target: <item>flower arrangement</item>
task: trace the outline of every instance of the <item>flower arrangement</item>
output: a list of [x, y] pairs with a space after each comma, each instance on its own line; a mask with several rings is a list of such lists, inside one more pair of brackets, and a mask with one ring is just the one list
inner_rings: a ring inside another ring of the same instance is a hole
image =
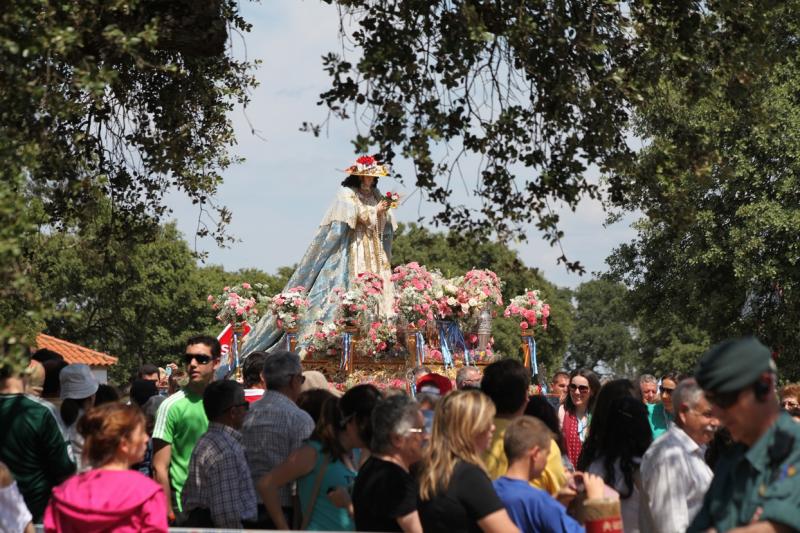
[[375, 356], [389, 352], [397, 342], [397, 331], [395, 326], [387, 322], [376, 321], [370, 324], [369, 330], [359, 343], [364, 353]]
[[347, 291], [337, 286], [333, 291], [330, 297], [330, 302], [338, 305], [335, 316], [335, 321], [337, 325], [345, 327], [352, 327], [356, 326], [360, 323], [365, 311], [368, 310], [367, 299], [362, 291], [358, 289]]
[[390, 279], [400, 291], [401, 290], [411, 287], [420, 292], [428, 291], [433, 287], [434, 277], [425, 267], [416, 262], [412, 262], [405, 265], [396, 266]]
[[316, 321], [316, 330], [303, 338], [303, 343], [307, 353], [313, 355], [318, 353], [324, 355], [331, 351], [340, 349], [342, 345], [341, 334], [336, 323], [325, 323], [321, 321]]
[[299, 320], [305, 313], [309, 306], [309, 301], [306, 297], [306, 289], [302, 286], [298, 286], [289, 289], [288, 291], [280, 293], [272, 297], [269, 301], [269, 306], [276, 319], [277, 324], [279, 328], [287, 330], [297, 328], [297, 324]]
[[541, 299], [539, 290], [526, 290], [526, 293], [512, 298], [504, 312], [505, 317], [519, 316], [521, 318], [520, 327], [523, 331], [540, 323], [546, 330], [548, 318], [550, 314], [550, 306]]
[[388, 202], [389, 208], [393, 209], [397, 208], [400, 197], [398, 193], [389, 191], [385, 194], [384, 201]]
[[389, 174], [388, 169], [385, 165], [379, 164], [377, 160], [371, 156], [365, 155], [358, 158], [355, 164], [344, 170], [347, 174], [362, 175], [386, 176]]
[[434, 277], [434, 285], [432, 289], [432, 294], [437, 306], [438, 318], [445, 320], [455, 320], [465, 316], [469, 309], [468, 298], [465, 292], [460, 288], [464, 278], [462, 276], [446, 279], [437, 273]]
[[354, 288], [361, 291], [367, 298], [379, 298], [383, 293], [383, 280], [377, 275], [371, 272], [363, 272], [358, 274], [354, 282]]
[[490, 270], [484, 270], [474, 269], [469, 271], [464, 275], [461, 287], [465, 294], [470, 308], [478, 307], [482, 308], [487, 301], [499, 306], [503, 304], [501, 291], [502, 284], [496, 273]]
[[428, 322], [433, 320], [436, 309], [436, 303], [426, 291], [421, 292], [417, 290], [412, 286], [408, 286], [395, 294], [394, 311], [400, 317], [408, 324], [422, 329]]
[[264, 285], [258, 283], [254, 285], [244, 282], [238, 285], [224, 287], [222, 293], [218, 295], [208, 295], [207, 300], [211, 305], [212, 309], [217, 312], [216, 318], [219, 322], [239, 325], [246, 322], [254, 323], [259, 313], [257, 302], [263, 299]]

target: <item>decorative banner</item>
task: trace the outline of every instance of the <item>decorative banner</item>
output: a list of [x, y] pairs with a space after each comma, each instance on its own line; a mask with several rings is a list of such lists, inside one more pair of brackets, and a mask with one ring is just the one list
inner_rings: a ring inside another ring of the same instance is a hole
[[460, 346], [464, 354], [464, 365], [471, 365], [468, 350], [464, 337], [458, 325], [455, 321], [438, 321], [440, 342], [443, 361], [445, 368], [454, 366], [453, 359], [454, 351]]
[[418, 330], [415, 334], [416, 340], [416, 350], [417, 366], [421, 366], [424, 364], [425, 356], [425, 341], [424, 336], [422, 332]]
[[[223, 379], [236, 369], [239, 361], [236, 352], [236, 348], [238, 348], [233, 326], [228, 323], [217, 338], [221, 345], [221, 352], [220, 365], [216, 373], [216, 379]], [[243, 323], [244, 332], [240, 336], [239, 341], [247, 335], [252, 329], [248, 323]]]

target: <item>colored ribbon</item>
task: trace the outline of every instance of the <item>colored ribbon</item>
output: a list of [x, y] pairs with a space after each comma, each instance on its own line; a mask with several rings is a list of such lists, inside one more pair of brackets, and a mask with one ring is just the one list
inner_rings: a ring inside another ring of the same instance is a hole
[[233, 366], [229, 370], [235, 370], [239, 365], [239, 348], [238, 344], [239, 338], [239, 334], [234, 333], [232, 337]]
[[286, 351], [291, 351], [291, 341], [293, 338], [297, 338], [295, 333], [286, 332], [285, 337], [285, 347]]
[[531, 361], [532, 377], [535, 378], [538, 373], [538, 368], [536, 348], [536, 342], [533, 336], [523, 337], [526, 339], [531, 357]]
[[350, 356], [351, 344], [352, 338], [352, 334], [346, 331], [345, 330], [342, 334], [343, 349], [341, 361], [340, 366], [340, 370], [344, 370], [347, 368]]
[[424, 350], [425, 346], [425, 342], [424, 337], [421, 331], [417, 331], [415, 334], [416, 340], [416, 350], [417, 366], [421, 366], [424, 362], [425, 354]]
[[455, 321], [438, 321], [441, 350], [445, 368], [453, 366], [454, 351], [460, 346], [464, 354], [465, 365], [470, 364], [468, 351], [464, 337], [458, 325]]

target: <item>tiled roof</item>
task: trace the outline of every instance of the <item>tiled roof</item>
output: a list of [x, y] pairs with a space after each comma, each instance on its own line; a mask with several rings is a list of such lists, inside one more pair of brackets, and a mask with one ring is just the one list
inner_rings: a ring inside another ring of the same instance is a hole
[[76, 363], [83, 363], [92, 366], [110, 366], [116, 364], [118, 358], [51, 336], [44, 334], [37, 335], [37, 348], [41, 349], [45, 348], [53, 351], [61, 355], [67, 363], [71, 364]]

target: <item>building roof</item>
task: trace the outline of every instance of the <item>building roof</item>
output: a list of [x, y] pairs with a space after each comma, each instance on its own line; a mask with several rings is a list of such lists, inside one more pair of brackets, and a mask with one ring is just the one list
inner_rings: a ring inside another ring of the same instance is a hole
[[49, 349], [61, 355], [67, 363], [71, 364], [78, 363], [82, 363], [92, 366], [110, 366], [117, 363], [118, 358], [51, 336], [44, 334], [38, 334], [36, 342], [38, 349]]

